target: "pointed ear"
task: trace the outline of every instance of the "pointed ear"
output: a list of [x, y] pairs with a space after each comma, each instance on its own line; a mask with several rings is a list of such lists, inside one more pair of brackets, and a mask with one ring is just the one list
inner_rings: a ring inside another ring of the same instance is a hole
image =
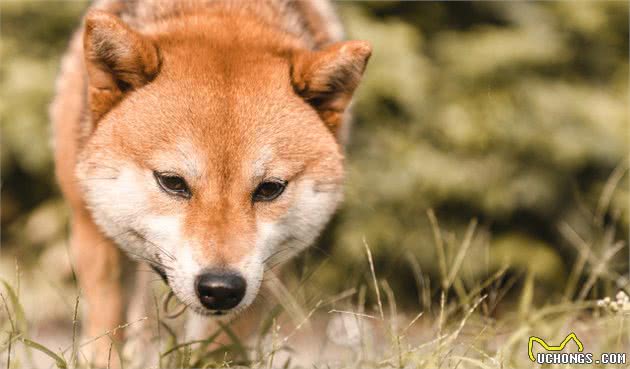
[[359, 83], [371, 53], [371, 45], [365, 41], [347, 41], [333, 44], [320, 51], [307, 51], [294, 54], [292, 62], [292, 80], [295, 91], [315, 108], [323, 121], [336, 135], [339, 131], [343, 120], [344, 113], [350, 102], [353, 94]]
[[84, 42], [84, 54], [88, 80], [88, 96], [93, 122], [97, 121], [119, 101], [130, 90], [138, 88], [152, 80], [157, 75], [160, 63], [158, 49], [152, 41], [133, 30], [114, 15], [101, 11], [90, 11], [85, 17]]

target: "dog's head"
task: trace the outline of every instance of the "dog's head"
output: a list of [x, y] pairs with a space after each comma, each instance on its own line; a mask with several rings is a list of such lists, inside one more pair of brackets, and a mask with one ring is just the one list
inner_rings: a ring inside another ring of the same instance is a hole
[[93, 11], [86, 16], [84, 39], [85, 65], [88, 77], [87, 92], [92, 125], [76, 171], [94, 218], [106, 234], [130, 254], [151, 264], [163, 276], [180, 300], [201, 314], [227, 314], [242, 310], [256, 298], [265, 270], [311, 244], [329, 219], [342, 196], [343, 157], [340, 139], [344, 114], [371, 52], [367, 42], [353, 41], [334, 44], [320, 51], [308, 51], [297, 41], [249, 18], [201, 17], [167, 21], [138, 33], [113, 15]]

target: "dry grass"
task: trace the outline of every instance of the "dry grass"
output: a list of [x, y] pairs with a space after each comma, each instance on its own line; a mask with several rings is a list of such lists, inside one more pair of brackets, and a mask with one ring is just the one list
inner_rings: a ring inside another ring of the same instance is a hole
[[[460, 273], [478, 224], [472, 220], [467, 231], [455, 248], [448, 250], [437, 218], [430, 209], [427, 214], [432, 226], [440, 273], [439, 290], [430, 292], [430, 280], [410, 258], [410, 264], [415, 272], [419, 298], [418, 309], [398, 309], [395, 293], [374, 264], [368, 242], [364, 240], [366, 270], [370, 272], [364, 283], [337, 295], [301, 303], [292, 297], [294, 292], [274, 278], [269, 280], [276, 294], [266, 297], [272, 306], [263, 318], [254, 338], [242, 342], [226, 324], [202, 340], [186, 340], [178, 330], [176, 320], [167, 318], [155, 296], [155, 315], [124, 324], [116, 330], [158, 322], [152, 342], [160, 353], [141, 360], [125, 357], [124, 368], [218, 368], [238, 366], [257, 368], [523, 368], [541, 367], [528, 359], [527, 344], [529, 336], [542, 337], [550, 343], [558, 343], [574, 331], [584, 344], [585, 352], [592, 352], [596, 358], [603, 352], [630, 352], [630, 302], [612, 299], [597, 299], [627, 288], [628, 276], [608, 267], [626, 244], [614, 238], [614, 228], [602, 221], [610, 188], [606, 187], [594, 219], [595, 226], [600, 227], [602, 236], [597, 245], [587, 243], [567, 224], [560, 224], [560, 231], [576, 249], [579, 255], [571, 272], [562, 295], [548, 303], [535, 304], [536, 281], [533, 273], [511, 273], [508, 265], [474, 284], [464, 283]], [[1, 300], [3, 321], [0, 336], [1, 365], [10, 369], [37, 367], [78, 368], [89, 367], [83, 359], [83, 349], [97, 338], [111, 335], [112, 331], [84, 340], [78, 338], [78, 313], [81, 301], [77, 295], [66, 330], [72, 338], [64, 345], [37, 342], [35, 337], [46, 339], [32, 324], [20, 302], [20, 272], [17, 266], [14, 284], [2, 280]], [[231, 343], [219, 345], [214, 341], [223, 333]], [[437, 306], [431, 305], [431, 294], [440, 296]], [[618, 365], [594, 365], [593, 367], [623, 367]], [[120, 350], [112, 343], [111, 350]], [[410, 291], [398, 291], [407, 296]]]

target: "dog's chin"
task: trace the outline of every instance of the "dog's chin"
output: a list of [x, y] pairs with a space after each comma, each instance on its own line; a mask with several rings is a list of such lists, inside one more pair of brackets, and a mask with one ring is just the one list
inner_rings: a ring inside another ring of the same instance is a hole
[[215, 320], [226, 323], [232, 320], [238, 316], [242, 312], [247, 309], [247, 306], [239, 307], [229, 310], [219, 310], [221, 311], [214, 310], [210, 310], [202, 307], [189, 305], [188, 308], [198, 315]]
[[236, 311], [218, 311], [197, 307], [189, 307], [197, 314], [209, 318], [216, 319], [222, 321], [228, 321], [235, 317], [239, 313]]

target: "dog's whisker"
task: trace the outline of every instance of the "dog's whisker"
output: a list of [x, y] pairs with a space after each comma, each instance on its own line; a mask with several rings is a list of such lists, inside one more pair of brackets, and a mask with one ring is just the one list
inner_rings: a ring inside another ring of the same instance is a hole
[[278, 250], [277, 250], [263, 260], [263, 263], [265, 263], [272, 259], [278, 255], [285, 252], [293, 250], [293, 247], [285, 247]]
[[289, 260], [294, 256], [294, 250], [283, 250], [284, 252], [276, 255], [272, 258], [266, 261], [264, 265], [266, 269], [270, 269], [279, 264]]
[[143, 241], [153, 246], [163, 253], [166, 256], [172, 260], [175, 260], [175, 257], [159, 245], [151, 241], [139, 232], [134, 230], [133, 235]]
[[295, 250], [285, 250], [285, 252], [281, 254], [276, 255], [275, 257], [269, 260], [264, 264], [265, 270], [273, 269], [273, 268], [290, 260], [299, 252]]
[[146, 257], [128, 250], [126, 250], [127, 252], [133, 256], [134, 256], [140, 260], [145, 261], [153, 265], [155, 265], [164, 269], [171, 270], [172, 268], [164, 264], [150, 259]]

